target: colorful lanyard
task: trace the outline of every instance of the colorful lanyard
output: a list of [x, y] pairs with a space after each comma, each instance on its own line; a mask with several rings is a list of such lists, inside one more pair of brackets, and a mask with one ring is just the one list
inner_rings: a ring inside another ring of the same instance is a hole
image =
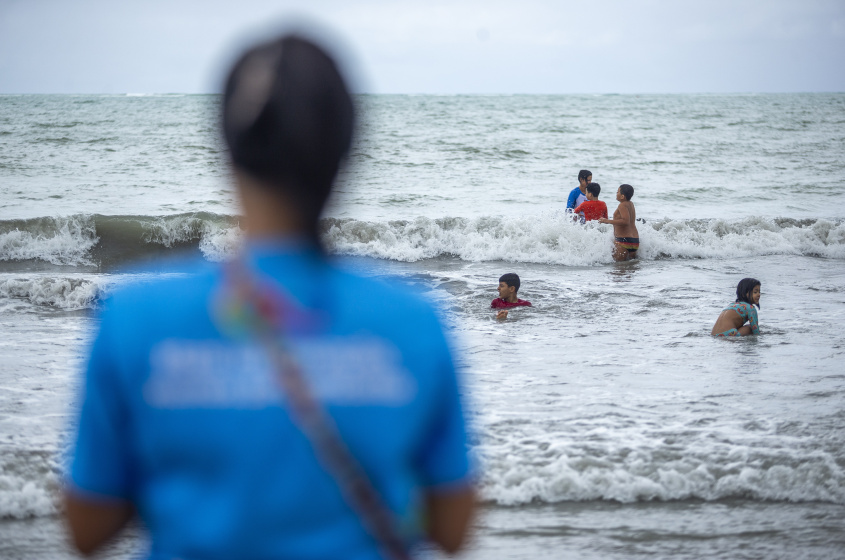
[[241, 255], [224, 267], [224, 289], [215, 309], [222, 323], [239, 334], [256, 338], [264, 348], [276, 373], [277, 380], [287, 399], [291, 418], [310, 442], [317, 456], [327, 470], [334, 478], [349, 504], [358, 515], [364, 526], [382, 547], [388, 558], [395, 560], [411, 559], [407, 547], [396, 526], [395, 517], [371, 482], [367, 474], [343, 441], [332, 418], [312, 393], [302, 370], [291, 349], [285, 331], [294, 324], [317, 328], [317, 318], [312, 314], [307, 313], [283, 296], [281, 288], [268, 282], [258, 283], [257, 275], [250, 273], [245, 256]]

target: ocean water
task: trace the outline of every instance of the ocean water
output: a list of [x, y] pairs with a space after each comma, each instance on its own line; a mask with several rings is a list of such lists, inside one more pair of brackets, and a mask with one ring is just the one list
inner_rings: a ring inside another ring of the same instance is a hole
[[[512, 96], [360, 96], [360, 133], [321, 226], [325, 245], [347, 265], [366, 274], [412, 285], [431, 298], [452, 333], [473, 428], [472, 453], [479, 466], [482, 506], [466, 558], [845, 558], [845, 104], [845, 94], [794, 95]], [[216, 126], [217, 96], [24, 96], [0, 97], [0, 558], [73, 558], [61, 529], [57, 498], [78, 378], [101, 299], [117, 286], [168, 274], [155, 263], [178, 252], [218, 262], [234, 252], [241, 238], [237, 204]], [[611, 212], [619, 183], [633, 184], [641, 239], [640, 259], [622, 264], [611, 261], [611, 226], [570, 223], [562, 208], [581, 168], [591, 169]], [[740, 340], [714, 340], [709, 329], [745, 275], [762, 280], [761, 335]], [[519, 296], [534, 303], [499, 323], [489, 308], [499, 275], [517, 271], [523, 281]], [[130, 558], [145, 550], [144, 528], [134, 527], [104, 557]]]

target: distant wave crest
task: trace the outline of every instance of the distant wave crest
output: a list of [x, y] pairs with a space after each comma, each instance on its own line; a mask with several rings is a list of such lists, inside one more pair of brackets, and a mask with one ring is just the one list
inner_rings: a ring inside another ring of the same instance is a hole
[[40, 260], [59, 265], [90, 265], [89, 253], [98, 241], [94, 220], [81, 216], [74, 216], [69, 218], [47, 217], [23, 220], [0, 221], [0, 261], [15, 261]]
[[187, 213], [167, 216], [114, 216], [79, 214], [63, 217], [46, 217], [21, 220], [0, 221], [0, 262], [41, 261], [61, 266], [96, 267], [106, 268], [128, 262], [154, 257], [175, 249], [197, 249], [209, 261], [224, 260], [240, 242], [240, 230], [236, 217], [206, 213]]
[[[586, 266], [611, 262], [612, 227], [591, 222], [581, 225], [558, 213], [544, 215], [516, 217], [450, 218], [435, 219], [421, 218], [406, 221], [370, 222], [348, 219], [326, 219], [323, 223], [324, 239], [332, 252], [404, 261], [412, 261], [449, 255], [468, 261], [496, 261], [546, 263], [576, 266]], [[639, 257], [643, 259], [684, 258], [717, 258], [788, 254], [845, 259], [845, 221], [750, 217], [740, 220], [679, 220], [665, 219], [637, 224], [641, 241]]]
[[[452, 217], [386, 221], [367, 221], [344, 218], [324, 218], [319, 226], [326, 248], [332, 253], [410, 262], [441, 257], [453, 257], [468, 261], [497, 261], [543, 263], [571, 266], [591, 266], [611, 262], [612, 227], [591, 222], [578, 225], [559, 212], [515, 217], [492, 216], [476, 218]], [[208, 213], [188, 213], [165, 216], [128, 216], [80, 215], [0, 221], [0, 270], [8, 270], [10, 264], [26, 261], [38, 261], [64, 266], [107, 268], [125, 263], [164, 255], [173, 250], [194, 250], [208, 261], [223, 261], [233, 254], [243, 238], [238, 217]], [[779, 255], [797, 255], [845, 259], [845, 222], [839, 220], [748, 217], [740, 220], [709, 219], [691, 220], [661, 219], [638, 223], [641, 259], [700, 259]]]

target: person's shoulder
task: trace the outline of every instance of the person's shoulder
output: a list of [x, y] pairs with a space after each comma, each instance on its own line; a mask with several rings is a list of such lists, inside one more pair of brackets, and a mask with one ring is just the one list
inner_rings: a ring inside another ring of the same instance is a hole
[[100, 307], [100, 317], [104, 328], [124, 344], [130, 343], [137, 349], [162, 337], [205, 329], [209, 325], [210, 295], [220, 274], [213, 267], [203, 266], [191, 272], [144, 274], [132, 275], [126, 283], [101, 296]]
[[522, 306], [532, 306], [531, 302], [526, 300], [518, 299], [517, 305]]
[[178, 308], [199, 300], [204, 301], [219, 275], [219, 267], [207, 263], [193, 265], [180, 271], [162, 272], [147, 275], [143, 273], [131, 274], [128, 282], [115, 288], [101, 297], [106, 307], [118, 307], [125, 311], [135, 307], [140, 310], [161, 307], [168, 309]]
[[338, 265], [332, 265], [335, 276], [335, 285], [345, 306], [360, 316], [368, 316], [389, 319], [395, 317], [426, 316], [434, 316], [433, 306], [430, 301], [414, 290], [401, 284], [401, 280], [397, 281], [389, 281], [383, 278], [376, 278], [362, 275], [355, 271]]
[[742, 315], [746, 315], [751, 312], [754, 308], [753, 306], [746, 302], [743, 301], [739, 302], [735, 302], [733, 305], [735, 310]]
[[410, 356], [421, 363], [432, 363], [448, 352], [447, 333], [431, 298], [425, 298], [410, 287], [402, 285], [402, 280], [389, 280], [364, 276], [349, 270], [338, 269], [332, 283], [331, 294], [326, 295], [326, 308], [331, 315], [335, 335], [349, 335], [354, 334], [388, 341], [401, 352]]
[[491, 303], [491, 308], [498, 308], [505, 307], [504, 302], [499, 298], [495, 298]]

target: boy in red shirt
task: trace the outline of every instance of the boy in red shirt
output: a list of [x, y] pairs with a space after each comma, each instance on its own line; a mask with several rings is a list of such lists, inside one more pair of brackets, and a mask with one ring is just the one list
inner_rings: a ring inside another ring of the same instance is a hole
[[496, 316], [497, 319], [506, 319], [508, 315], [508, 309], [515, 307], [526, 306], [531, 306], [530, 302], [518, 298], [517, 295], [520, 285], [520, 280], [517, 274], [513, 273], [506, 273], [500, 277], [498, 288], [499, 297], [495, 299], [491, 302], [491, 308], [499, 309]]
[[606, 205], [603, 201], [599, 201], [598, 197], [601, 189], [599, 183], [589, 183], [586, 188], [586, 196], [588, 200], [582, 203], [574, 209], [574, 214], [583, 213], [584, 221], [596, 220], [600, 218], [608, 218], [608, 213]]

